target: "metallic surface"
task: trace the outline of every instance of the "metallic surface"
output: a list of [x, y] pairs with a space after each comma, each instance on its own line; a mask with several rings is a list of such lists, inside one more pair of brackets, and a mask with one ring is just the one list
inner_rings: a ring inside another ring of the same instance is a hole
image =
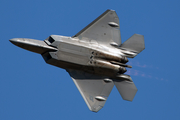
[[125, 42], [121, 45], [121, 40], [119, 26], [119, 18], [114, 10], [107, 10], [101, 15], [91, 23], [75, 35], [73, 37], [69, 37], [56, 35], [52, 35], [47, 38], [43, 41], [31, 39], [23, 38], [14, 38], [10, 40], [13, 44], [27, 50], [37, 53], [41, 54], [45, 61], [49, 64], [65, 69], [70, 75], [82, 96], [90, 110], [94, 112], [98, 112], [104, 105], [114, 85], [116, 86], [119, 92], [124, 100], [132, 101], [137, 91], [136, 87], [130, 76], [123, 74], [127, 71], [125, 67], [132, 68], [132, 66], [125, 64], [129, 62], [127, 58], [133, 58], [145, 48], [144, 41], [144, 37], [141, 35], [135, 34]]

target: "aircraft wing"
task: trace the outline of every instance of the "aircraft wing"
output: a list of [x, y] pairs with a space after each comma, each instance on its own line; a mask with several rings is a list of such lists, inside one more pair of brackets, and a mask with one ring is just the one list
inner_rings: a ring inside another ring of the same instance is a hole
[[92, 74], [81, 71], [73, 70], [67, 70], [68, 74], [69, 73], [75, 84], [82, 96], [90, 110], [94, 112], [98, 112], [104, 105], [114, 85], [113, 81], [104, 81], [105, 77], [101, 76], [99, 76]]
[[89, 41], [94, 40], [98, 42], [99, 44], [110, 45], [110, 44], [119, 46], [121, 43], [121, 39], [119, 27], [119, 19], [115, 11], [113, 10], [106, 10], [106, 11], [92, 22], [79, 32], [75, 35], [72, 37], [77, 37], [81, 40], [85, 40]]

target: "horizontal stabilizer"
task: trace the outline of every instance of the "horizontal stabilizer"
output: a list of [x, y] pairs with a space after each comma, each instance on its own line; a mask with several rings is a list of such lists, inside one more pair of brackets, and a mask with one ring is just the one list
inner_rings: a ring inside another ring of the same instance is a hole
[[137, 89], [134, 83], [134, 82], [123, 80], [122, 81], [118, 80], [116, 80], [118, 81], [114, 80], [114, 83], [119, 92], [124, 100], [132, 101], [137, 91]]
[[140, 53], [141, 51], [145, 49], [144, 38], [144, 36], [143, 35], [135, 34], [132, 36], [122, 44], [121, 43], [120, 48], [127, 50], [129, 50], [136, 53]]

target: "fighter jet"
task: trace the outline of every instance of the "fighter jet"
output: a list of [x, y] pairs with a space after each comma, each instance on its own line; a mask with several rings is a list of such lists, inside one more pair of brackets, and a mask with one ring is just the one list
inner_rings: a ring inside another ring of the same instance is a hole
[[133, 67], [125, 63], [129, 62], [127, 58], [133, 58], [143, 50], [145, 49], [144, 39], [144, 35], [135, 34], [131, 36], [128, 40], [121, 44], [121, 40], [119, 20], [118, 16], [114, 10], [106, 10], [106, 11], [75, 35], [71, 37], [56, 35], [51, 35], [43, 41], [39, 40], [30, 39], [24, 38], [16, 38], [10, 39], [10, 42], [17, 46], [36, 53], [41, 54], [45, 61], [47, 63], [64, 69], [68, 72], [86, 103], [89, 109], [94, 112], [98, 112], [104, 105], [114, 85], [115, 85], [123, 99], [128, 101], [132, 101], [137, 91], [137, 89], [132, 79], [129, 75], [123, 74], [127, 71], [125, 67], [129, 68]]

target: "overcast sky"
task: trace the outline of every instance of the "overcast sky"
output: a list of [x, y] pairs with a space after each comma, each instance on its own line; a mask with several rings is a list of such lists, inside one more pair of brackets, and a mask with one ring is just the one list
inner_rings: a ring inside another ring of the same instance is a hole
[[[180, 81], [179, 77], [180, 67], [179, 61], [180, 43], [180, 11], [180, 0], [152, 0], [148, 1], [142, 0], [130, 0], [126, 1], [118, 0], [92, 0], [88, 1], [84, 0], [75, 1], [65, 0], [4, 0], [0, 0], [0, 33], [1, 39], [0, 50], [1, 50], [0, 61], [0, 120], [62, 120], [66, 119], [89, 120], [98, 120], [102, 119], [106, 120], [110, 119], [127, 120], [137, 119], [138, 120], [180, 120]], [[145, 50], [136, 57], [130, 60], [129, 64], [134, 67], [126, 72], [131, 76], [138, 90], [133, 102], [124, 101], [115, 87], [113, 89], [104, 107], [97, 113], [91, 112], [88, 108], [71, 78], [65, 70], [46, 64], [41, 55], [24, 50], [10, 43], [8, 39], [15, 38], [29, 38], [41, 40], [45, 39], [50, 35], [54, 34], [56, 35], [73, 36], [101, 14], [108, 9], [115, 10], [120, 20], [121, 38], [123, 42], [136, 33], [144, 35], [145, 41]]]

